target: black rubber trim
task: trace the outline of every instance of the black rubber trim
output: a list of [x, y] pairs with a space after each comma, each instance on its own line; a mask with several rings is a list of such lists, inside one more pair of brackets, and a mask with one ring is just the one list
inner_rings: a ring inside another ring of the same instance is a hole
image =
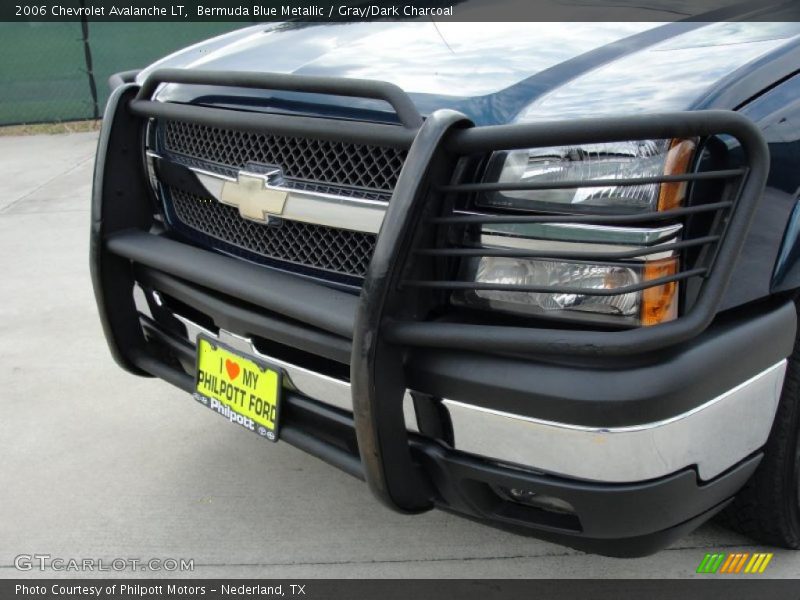
[[667, 529], [641, 535], [623, 538], [591, 538], [560, 532], [522, 527], [517, 524], [489, 520], [470, 514], [460, 513], [445, 506], [437, 506], [442, 510], [483, 525], [488, 526], [518, 535], [526, 536], [570, 547], [583, 552], [616, 558], [638, 558], [652, 555], [674, 544], [712, 518], [732, 502], [732, 498], [724, 501], [705, 512]]
[[244, 305], [237, 298], [221, 296], [217, 293], [159, 271], [138, 265], [134, 271], [136, 279], [145, 285], [173, 297], [212, 318], [216, 326], [243, 335], [257, 336], [349, 365], [352, 344], [350, 339], [312, 328], [301, 322], [293, 322], [283, 318], [274, 316], [257, 308]]
[[639, 425], [673, 417], [708, 402], [782, 360], [791, 353], [797, 326], [796, 312], [791, 301], [761, 314], [750, 310], [741, 318], [714, 326], [696, 339], [668, 352], [662, 352], [646, 363], [619, 360], [594, 366], [579, 366], [466, 352], [419, 349], [409, 353], [405, 371], [409, 387], [440, 398], [446, 398], [518, 415], [564, 423], [603, 427]]
[[422, 125], [422, 117], [409, 97], [401, 88], [389, 82], [350, 78], [337, 78], [301, 75], [291, 75], [275, 73], [236, 71], [218, 71], [195, 69], [162, 68], [152, 71], [144, 82], [136, 98], [137, 102], [149, 99], [161, 83], [173, 83], [223, 86], [228, 87], [286, 90], [303, 93], [312, 93], [382, 100], [390, 104], [405, 127], [415, 129]]
[[107, 238], [106, 247], [113, 254], [195, 283], [204, 287], [233, 296], [241, 300], [347, 338], [353, 338], [353, 322], [357, 300], [355, 296], [316, 284], [297, 277], [224, 256], [159, 236], [135, 230], [121, 232]]
[[[580, 481], [522, 471], [450, 451], [441, 446], [416, 440], [413, 446], [414, 454], [434, 482], [440, 495], [438, 505], [452, 511], [513, 530], [593, 552], [618, 556], [638, 556], [654, 552], [716, 513], [744, 484], [754, 472], [763, 456], [757, 454], [745, 460], [710, 482], [699, 485], [695, 471], [688, 469], [657, 480], [627, 484], [609, 484]], [[496, 486], [529, 490], [541, 495], [557, 498], [570, 504], [579, 523], [579, 528], [560, 526], [564, 521], [559, 515], [515, 506], [492, 490]], [[671, 535], [663, 535], [672, 529], [678, 529]]]

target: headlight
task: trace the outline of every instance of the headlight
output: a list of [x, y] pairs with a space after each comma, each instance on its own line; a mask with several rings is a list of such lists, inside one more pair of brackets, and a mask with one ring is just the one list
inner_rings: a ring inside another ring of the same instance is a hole
[[[487, 251], [483, 257], [470, 258], [462, 263], [462, 278], [476, 283], [475, 289], [455, 292], [452, 299], [459, 304], [517, 314], [545, 316], [632, 326], [658, 324], [678, 317], [678, 284], [670, 279], [679, 272], [679, 255], [669, 246], [680, 239], [683, 225], [675, 223], [657, 227], [631, 227], [549, 221], [486, 223], [473, 233], [473, 244]], [[651, 181], [688, 172], [697, 145], [694, 139], [645, 140], [583, 145], [579, 147], [547, 147], [496, 153], [490, 158], [483, 181], [498, 184], [475, 199], [477, 211], [486, 212], [488, 208], [542, 213], [625, 214], [671, 210], [684, 205], [687, 183]]]
[[683, 201], [686, 187], [684, 183], [624, 185], [602, 185], [590, 187], [557, 187], [571, 181], [590, 182], [594, 180], [617, 180], [652, 177], [685, 172], [695, 149], [695, 140], [646, 140], [559, 147], [537, 148], [494, 153], [487, 166], [485, 181], [498, 182], [513, 187], [527, 184], [556, 187], [548, 189], [511, 189], [487, 194], [478, 200], [478, 205], [502, 208], [550, 211], [571, 211], [583, 209], [623, 213], [650, 210], [666, 210], [680, 205]]
[[[650, 288], [614, 295], [615, 290], [635, 286], [644, 282], [675, 274], [679, 265], [676, 257], [647, 262], [622, 264], [601, 264], [501, 257], [484, 257], [473, 261], [474, 282], [490, 287], [494, 284], [530, 288], [537, 291], [517, 291], [502, 289], [479, 289], [467, 291], [462, 299], [472, 305], [507, 312], [541, 315], [582, 313], [582, 318], [599, 321], [625, 323], [633, 325], [650, 325], [674, 318], [677, 314], [676, 283], [672, 282]], [[598, 290], [603, 294], [592, 294]]]

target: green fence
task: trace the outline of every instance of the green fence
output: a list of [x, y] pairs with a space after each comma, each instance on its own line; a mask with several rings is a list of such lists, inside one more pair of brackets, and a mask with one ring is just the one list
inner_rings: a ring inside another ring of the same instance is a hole
[[140, 68], [169, 53], [192, 43], [243, 26], [236, 23], [121, 23], [107, 22], [9, 23], [0, 23], [0, 125], [63, 121], [95, 118], [97, 109], [101, 115], [108, 94], [107, 77], [116, 72]]

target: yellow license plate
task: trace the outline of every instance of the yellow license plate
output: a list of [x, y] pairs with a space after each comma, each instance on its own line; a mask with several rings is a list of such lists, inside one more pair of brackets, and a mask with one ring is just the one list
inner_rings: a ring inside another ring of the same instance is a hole
[[270, 440], [277, 441], [278, 433], [281, 381], [281, 372], [251, 358], [245, 357], [203, 336], [197, 336], [197, 368], [194, 397], [203, 404], [229, 420]]

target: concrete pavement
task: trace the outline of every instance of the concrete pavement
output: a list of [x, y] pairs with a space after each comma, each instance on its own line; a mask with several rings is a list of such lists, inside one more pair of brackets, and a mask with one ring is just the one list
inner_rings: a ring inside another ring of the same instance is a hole
[[[229, 424], [166, 383], [130, 376], [115, 366], [108, 353], [95, 310], [88, 272], [89, 192], [96, 133], [46, 137], [0, 137], [0, 268], [3, 274], [3, 296], [0, 305], [0, 507], [0, 577], [26, 576], [13, 567], [16, 555], [42, 553], [64, 558], [193, 558], [195, 571], [181, 576], [234, 577], [691, 577], [705, 552], [770, 551], [711, 523], [656, 556], [633, 560], [618, 560], [588, 555], [553, 544], [507, 534], [436, 511], [410, 518], [394, 514], [373, 500], [366, 486], [286, 444], [270, 444]], [[800, 554], [778, 550], [765, 575], [791, 577], [800, 574]], [[76, 573], [47, 572], [47, 576], [72, 576]], [[160, 574], [123, 572], [124, 576]]]

